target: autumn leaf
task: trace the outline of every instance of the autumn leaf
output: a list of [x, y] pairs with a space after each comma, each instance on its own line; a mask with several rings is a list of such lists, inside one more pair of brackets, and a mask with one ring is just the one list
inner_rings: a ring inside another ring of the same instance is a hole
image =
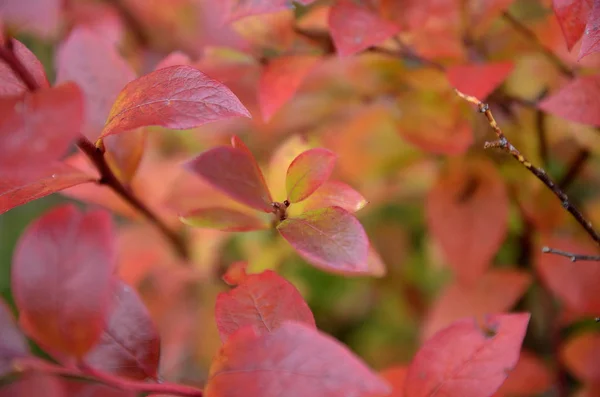
[[514, 67], [513, 62], [494, 62], [496, 63], [458, 65], [448, 68], [447, 72], [447, 76], [451, 84], [457, 89], [465, 94], [474, 96], [483, 101], [486, 97], [499, 87], [512, 71]]
[[507, 371], [511, 370], [517, 363], [530, 316], [529, 314], [521, 313], [517, 314], [502, 314], [487, 316], [481, 324], [471, 318], [460, 320], [434, 335], [418, 351], [409, 367], [406, 378], [405, 397], [414, 397], [440, 395], [490, 396], [499, 388], [508, 375]]
[[[19, 41], [15, 39], [11, 39], [12, 50], [15, 56], [26, 69], [33, 78], [34, 82], [42, 89], [50, 87], [43, 66], [36, 56], [24, 45]], [[11, 67], [0, 59], [0, 97], [5, 96], [19, 95], [28, 91], [28, 87], [22, 80], [11, 68]], [[0, 15], [2, 15], [2, 5], [0, 5]]]
[[3, 377], [13, 371], [12, 360], [19, 357], [23, 357], [29, 355], [29, 349], [27, 341], [25, 337], [19, 329], [11, 312], [10, 309], [4, 301], [0, 299], [0, 377]]
[[567, 48], [570, 51], [579, 40], [584, 32], [591, 11], [593, 0], [553, 0], [552, 3], [553, 9], [562, 30], [562, 32], [566, 42]]
[[387, 381], [392, 388], [392, 392], [389, 394], [381, 395], [388, 397], [404, 397], [404, 392], [406, 377], [408, 369], [406, 366], [395, 366], [386, 369], [380, 372], [380, 376]]
[[335, 165], [336, 155], [327, 149], [315, 148], [306, 151], [297, 156], [292, 162], [288, 168], [286, 180], [287, 199], [292, 203], [297, 203], [307, 198], [329, 179]]
[[492, 162], [482, 159], [450, 163], [428, 194], [425, 202], [426, 220], [431, 235], [440, 246], [447, 260], [456, 273], [458, 280], [463, 283], [472, 283], [482, 275], [490, 264], [506, 235], [508, 224], [508, 196], [502, 179]]
[[100, 138], [145, 126], [160, 126], [172, 129], [187, 129], [199, 126], [207, 123], [241, 116], [250, 118], [250, 114], [235, 95], [223, 84], [210, 78], [200, 71], [190, 66], [182, 65], [177, 65], [154, 71], [127, 84], [118, 96], [112, 107]]
[[240, 232], [266, 229], [270, 225], [255, 216], [232, 209], [226, 208], [212, 207], [210, 208], [200, 208], [180, 216], [180, 220], [184, 223], [190, 226], [202, 228], [208, 228], [232, 232]]
[[381, 17], [372, 9], [365, 5], [349, 0], [338, 0], [331, 8], [329, 15], [329, 26], [331, 31], [331, 35], [338, 54], [341, 56], [349, 56], [357, 53], [378, 44], [395, 35], [400, 31], [399, 27]]
[[568, 370], [580, 380], [586, 383], [593, 384], [600, 384], [600, 367], [599, 363], [600, 345], [600, 334], [587, 332], [575, 336], [569, 340], [560, 350], [560, 359]]
[[30, 225], [21, 237], [15, 250], [12, 268], [12, 285], [15, 301], [19, 311], [19, 321], [24, 331], [41, 345], [60, 353], [80, 358], [97, 342], [102, 332], [109, 309], [113, 285], [112, 276], [115, 269], [115, 259], [112, 235], [112, 226], [109, 213], [100, 211], [82, 213], [72, 205], [64, 205], [50, 211]]
[[600, 126], [600, 74], [577, 77], [555, 92], [541, 101], [538, 105], [539, 109], [554, 115], [574, 122], [596, 126]]
[[114, 303], [106, 325], [96, 345], [84, 357], [85, 362], [95, 368], [137, 380], [156, 379], [160, 356], [160, 338], [155, 325], [142, 301], [133, 288], [117, 279], [113, 295]]
[[552, 386], [554, 381], [552, 373], [543, 359], [524, 349], [520, 354], [519, 360], [500, 388], [492, 397], [509, 397], [525, 395], [540, 395], [549, 390]]
[[49, 375], [39, 372], [32, 372], [23, 375], [16, 380], [7, 384], [0, 385], [0, 397], [31, 396], [58, 397], [65, 397], [65, 388], [59, 377]]
[[3, 0], [0, 4], [0, 14], [5, 22], [10, 25], [14, 25], [19, 31], [23, 31], [35, 34], [49, 39], [55, 34], [60, 24], [62, 4], [61, 0]]
[[366, 206], [368, 202], [363, 196], [349, 185], [342, 182], [329, 180], [322, 185], [304, 201], [302, 202], [304, 210], [309, 210], [335, 206], [342, 208], [349, 212], [357, 212]]
[[208, 397], [224, 397], [251, 396], [275, 397], [284, 394], [288, 397], [320, 396], [325, 397], [342, 397], [352, 395], [383, 394], [389, 392], [389, 386], [368, 368], [344, 346], [332, 338], [314, 329], [310, 326], [294, 322], [286, 322], [271, 333], [260, 333], [249, 327], [245, 327], [229, 337], [213, 362], [205, 392]]
[[[581, 46], [578, 58], [579, 60], [593, 53], [600, 51], [600, 4], [598, 1], [594, 1], [584, 32]], [[584, 0], [583, 2], [589, 1], [588, 0]]]
[[337, 207], [330, 207], [305, 212], [299, 216], [286, 219], [276, 227], [280, 233], [306, 261], [326, 271], [352, 274], [369, 273], [368, 259], [369, 242], [363, 227], [355, 217], [344, 209]]

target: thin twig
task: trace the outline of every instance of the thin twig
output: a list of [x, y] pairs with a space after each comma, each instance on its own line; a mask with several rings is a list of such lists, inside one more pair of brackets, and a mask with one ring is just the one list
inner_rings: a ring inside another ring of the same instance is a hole
[[600, 261], [600, 255], [589, 255], [577, 254], [556, 249], [555, 249], [546, 246], [542, 248], [542, 252], [545, 253], [555, 254], [569, 258], [572, 262], [581, 261]]
[[574, 78], [576, 73], [567, 65], [553, 52], [546, 47], [539, 39], [533, 31], [523, 24], [511, 14], [507, 10], [502, 14], [504, 20], [508, 22], [514, 29], [524, 36], [541, 51], [544, 55], [549, 60], [566, 76], [570, 78]]
[[563, 190], [567, 190], [571, 185], [582, 170], [585, 164], [590, 157], [591, 153], [588, 149], [581, 149], [577, 154], [569, 166], [566, 172], [563, 177], [558, 180], [558, 186]]
[[547, 174], [544, 170], [535, 166], [522, 155], [519, 150], [514, 147], [506, 137], [496, 122], [488, 105], [476, 98], [465, 94], [455, 89], [458, 96], [478, 107], [479, 111], [485, 115], [490, 125], [497, 135], [498, 140], [491, 142], [486, 142], [483, 148], [496, 148], [501, 149], [510, 154], [522, 165], [533, 174], [553, 192], [559, 199], [564, 207], [587, 232], [597, 245], [600, 245], [600, 235], [592, 226], [591, 222], [586, 219], [579, 209], [572, 204], [568, 197], [552, 179]]

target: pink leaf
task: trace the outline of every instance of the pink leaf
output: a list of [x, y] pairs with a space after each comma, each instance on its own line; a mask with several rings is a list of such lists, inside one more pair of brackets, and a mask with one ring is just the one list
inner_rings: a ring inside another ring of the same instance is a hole
[[118, 279], [114, 293], [112, 311], [107, 320], [107, 324], [98, 342], [84, 358], [87, 363], [95, 368], [127, 377], [140, 380], [151, 379], [156, 379], [160, 356], [160, 337], [147, 309], [133, 288]]
[[231, 336], [221, 349], [212, 365], [205, 393], [212, 397], [238, 397], [252, 396], [273, 397], [285, 395], [287, 397], [304, 397], [308, 396], [331, 397], [355, 396], [386, 393], [390, 391], [388, 385], [374, 373], [345, 347], [331, 337], [321, 333], [310, 326], [293, 322], [287, 322], [271, 333], [260, 333], [247, 326]]
[[57, 352], [80, 358], [97, 342], [102, 332], [110, 304], [110, 299], [113, 286], [112, 277], [115, 267], [115, 256], [110, 215], [106, 212], [95, 211], [84, 214], [71, 205], [65, 205], [48, 212], [28, 227], [18, 242], [13, 259], [12, 274], [12, 285], [14, 296], [20, 315], [19, 321], [26, 333], [43, 346]]
[[578, 58], [579, 60], [588, 55], [600, 51], [600, 4], [597, 0], [593, 2], [593, 7], [589, 15], [589, 18], [586, 25]]
[[571, 81], [559, 90], [543, 100], [538, 105], [541, 110], [568, 120], [588, 125], [600, 126], [600, 74], [594, 75], [580, 76]]
[[48, 375], [41, 372], [30, 372], [32, 373], [27, 373], [10, 383], [1, 385], [0, 388], [0, 397], [34, 396], [55, 397], [71, 397], [70, 395], [66, 395], [64, 385], [58, 377]]
[[309, 210], [333, 206], [336, 206], [344, 209], [349, 212], [356, 212], [365, 207], [368, 202], [361, 194], [345, 183], [337, 181], [327, 181], [312, 194], [303, 202], [305, 210]]
[[459, 65], [448, 68], [447, 72], [447, 76], [451, 84], [460, 91], [466, 94], [474, 96], [481, 100], [483, 100], [497, 88], [499, 87], [512, 71], [514, 67], [513, 62], [495, 62], [497, 63]]
[[289, 55], [271, 59], [263, 71], [259, 82], [258, 93], [258, 97], [263, 118], [266, 122], [271, 119], [275, 113], [293, 97], [307, 76], [314, 68], [319, 60], [319, 57], [308, 55]]
[[287, 198], [292, 203], [297, 203], [307, 198], [329, 179], [335, 165], [336, 155], [327, 149], [315, 148], [306, 151], [297, 156], [290, 165], [287, 172], [286, 179]]
[[56, 87], [26, 93], [22, 96], [0, 98], [0, 150], [3, 154], [0, 158], [0, 166], [18, 166], [36, 164], [44, 165], [60, 158], [67, 150], [72, 141], [79, 135], [83, 120], [83, 99], [79, 88], [73, 83], [67, 83]]
[[369, 273], [370, 269], [367, 261], [369, 249], [369, 242], [366, 234], [360, 222], [350, 213], [339, 207], [330, 207], [306, 212], [298, 217], [286, 219], [277, 226], [278, 231], [294, 248], [304, 259], [316, 266], [328, 271], [347, 273]]
[[585, 29], [589, 16], [593, 0], [553, 0], [553, 9], [559, 23], [569, 51], [570, 51], [581, 37]]
[[13, 167], [0, 167], [0, 214], [1, 214], [15, 207], [48, 195], [74, 186], [93, 181], [94, 177], [68, 165], [61, 163], [51, 163], [42, 168], [38, 167], [23, 167], [16, 169]]
[[221, 339], [224, 343], [233, 333], [246, 326], [253, 326], [257, 332], [274, 332], [284, 321], [293, 320], [304, 323], [316, 329], [312, 312], [297, 289], [289, 282], [273, 271], [268, 270], [260, 274], [247, 275], [236, 288], [226, 293], [220, 293], [217, 298], [215, 314]]
[[369, 8], [351, 0], [338, 0], [331, 8], [329, 16], [329, 26], [331, 31], [331, 35], [339, 56], [349, 56], [378, 44], [398, 33], [400, 28], [394, 24], [382, 18]]
[[[16, 39], [12, 39], [11, 43], [13, 47], [13, 51], [15, 56], [32, 76], [34, 80], [40, 88], [48, 88], [49, 86], [43, 66], [34, 54], [24, 45]], [[0, 61], [0, 97], [3, 96], [17, 95], [25, 93], [28, 89], [19, 76], [15, 74], [11, 67], [2, 61]], [[0, 15], [3, 13], [0, 10]]]
[[506, 379], [508, 373], [517, 363], [530, 316], [529, 314], [499, 314], [486, 317], [483, 324], [479, 324], [473, 319], [460, 320], [436, 334], [423, 345], [414, 358], [408, 370], [405, 389], [406, 397], [435, 396], [454, 396], [487, 397], [494, 393]]
[[256, 161], [248, 150], [223, 146], [208, 150], [186, 164], [186, 168], [202, 177], [216, 188], [238, 201], [258, 210], [266, 212], [272, 212], [272, 198]]
[[119, 133], [144, 126], [160, 126], [172, 129], [187, 129], [199, 126], [207, 123], [239, 116], [250, 117], [250, 114], [235, 95], [223, 84], [210, 78], [200, 71], [190, 66], [182, 65], [177, 65], [154, 71], [133, 81], [126, 85], [117, 98], [110, 112], [101, 137]]
[[27, 31], [47, 38], [53, 35], [59, 26], [61, 13], [62, 4], [62, 0], [2, 0], [0, 3], [0, 14], [5, 22], [13, 25], [20, 31]]
[[210, 208], [205, 208], [197, 209], [180, 216], [180, 220], [186, 224], [194, 227], [215, 229], [223, 231], [236, 232], [259, 230], [268, 228], [269, 224], [254, 216], [233, 209], [225, 208], [214, 207]]
[[5, 303], [4, 301], [0, 300], [0, 378], [13, 371], [12, 365], [12, 361], [14, 358], [23, 357], [29, 355], [29, 350], [27, 340], [18, 327], [12, 314], [9, 307]]

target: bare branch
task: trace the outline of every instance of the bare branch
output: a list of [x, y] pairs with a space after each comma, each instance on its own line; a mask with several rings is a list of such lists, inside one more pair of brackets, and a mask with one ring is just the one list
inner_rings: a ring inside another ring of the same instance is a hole
[[569, 258], [572, 262], [581, 261], [600, 261], [600, 255], [589, 255], [577, 254], [564, 251], [545, 246], [541, 249], [543, 253], [547, 253], [554, 254], [562, 256]]

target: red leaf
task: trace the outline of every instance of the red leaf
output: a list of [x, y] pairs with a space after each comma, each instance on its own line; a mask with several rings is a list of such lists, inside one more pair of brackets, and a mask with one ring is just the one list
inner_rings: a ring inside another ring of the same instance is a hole
[[78, 27], [73, 30], [65, 41], [59, 47], [56, 60], [57, 68], [57, 81], [75, 81], [83, 92], [85, 100], [85, 126], [84, 133], [90, 140], [95, 140], [102, 129], [113, 103], [124, 86], [136, 77], [135, 72], [119, 54], [111, 42], [88, 28]]
[[33, 372], [31, 373], [25, 374], [17, 380], [10, 383], [0, 386], [0, 397], [32, 396], [55, 397], [72, 397], [71, 395], [67, 395], [64, 387], [60, 379], [46, 374]]
[[316, 329], [316, 326], [312, 312], [297, 289], [289, 282], [273, 271], [268, 270], [260, 274], [247, 275], [236, 288], [226, 293], [220, 293], [217, 298], [215, 312], [218, 330], [222, 341], [225, 342], [229, 337], [240, 329], [247, 326], [253, 326], [257, 333], [272, 332], [278, 328], [287, 320], [293, 320], [304, 323]]
[[14, 296], [20, 315], [20, 323], [25, 332], [44, 347], [80, 358], [97, 342], [102, 332], [108, 311], [113, 284], [112, 275], [115, 269], [115, 258], [112, 237], [112, 225], [109, 213], [97, 211], [84, 214], [71, 205], [65, 205], [48, 212], [28, 227], [17, 244], [12, 264], [12, 285]]
[[494, 395], [494, 397], [500, 397], [529, 396], [540, 395], [549, 390], [553, 383], [553, 376], [549, 369], [545, 364], [544, 361], [533, 354], [523, 350], [520, 355], [519, 360], [513, 370], [509, 373], [507, 378], [498, 391]]
[[466, 317], [475, 317], [479, 319], [488, 314], [508, 311], [526, 291], [531, 282], [531, 278], [528, 273], [515, 270], [508, 270], [496, 269], [488, 272], [478, 279], [476, 284], [468, 286], [463, 285], [459, 283], [455, 283], [446, 288], [431, 307], [424, 325], [422, 335], [424, 339], [428, 339], [434, 334], [459, 319]]
[[553, 0], [553, 9], [561, 27], [569, 52], [581, 37], [585, 29], [592, 6], [592, 0]]
[[405, 382], [408, 368], [404, 366], [395, 366], [397, 367], [392, 367], [380, 372], [380, 375], [391, 385], [392, 389], [391, 394], [384, 395], [387, 397], [403, 397], [404, 395]]
[[580, 52], [578, 58], [579, 60], [588, 55], [600, 51], [600, 2], [594, 1], [593, 7], [589, 15], [589, 17], [583, 36]]
[[258, 88], [258, 98], [264, 121], [269, 121], [277, 111], [291, 99], [297, 91], [307, 76], [314, 68], [319, 60], [319, 57], [307, 55], [291, 55], [280, 57], [270, 60], [261, 75]]
[[568, 120], [584, 124], [588, 124], [596, 126], [600, 126], [600, 75], [579, 76], [551, 95], [540, 102], [538, 106], [541, 110]]
[[187, 129], [199, 126], [207, 123], [239, 116], [250, 117], [250, 114], [235, 95], [223, 84], [210, 78], [200, 71], [192, 67], [184, 65], [177, 65], [154, 71], [127, 84], [121, 92], [113, 105], [100, 138], [110, 135], [115, 134], [145, 126], [160, 126], [172, 129]]
[[342, 208], [349, 212], [356, 212], [358, 211], [368, 204], [368, 202], [362, 195], [347, 184], [337, 181], [327, 181], [320, 187], [308, 198], [303, 202], [305, 210], [317, 209], [326, 207], [335, 206]]
[[286, 219], [276, 227], [281, 234], [305, 260], [326, 271], [348, 273], [369, 273], [368, 259], [369, 242], [366, 234], [360, 222], [350, 213], [339, 207], [330, 207], [306, 212], [297, 217]]
[[16, 166], [36, 164], [46, 164], [60, 158], [67, 150], [72, 141], [79, 135], [83, 120], [83, 99], [79, 89], [74, 83], [68, 83], [52, 88], [39, 90], [32, 93], [26, 93], [20, 97], [12, 97], [0, 98], [0, 150], [3, 154], [0, 158], [0, 166]]
[[197, 209], [180, 216], [180, 220], [184, 223], [193, 227], [217, 229], [217, 230], [233, 232], [241, 232], [265, 229], [269, 228], [269, 224], [254, 216], [233, 209], [213, 207], [214, 208], [205, 208]]
[[453, 267], [460, 282], [471, 283], [478, 279], [490, 264], [506, 235], [508, 224], [508, 196], [502, 179], [492, 162], [480, 159], [451, 163], [449, 167], [440, 177], [428, 194], [425, 205], [428, 228], [433, 238], [439, 243], [448, 262]]
[[530, 316], [529, 314], [500, 314], [486, 317], [482, 327], [473, 319], [465, 319], [458, 321], [438, 333], [424, 344], [413, 359], [407, 374], [405, 391], [407, 397], [432, 396], [489, 396], [497, 390], [507, 377], [507, 372], [515, 366], [518, 360], [522, 342], [526, 331]]
[[514, 67], [513, 62], [494, 62], [496, 63], [458, 65], [448, 68], [447, 72], [447, 76], [451, 84], [460, 91], [466, 94], [474, 96], [481, 100], [483, 100], [497, 88], [499, 87], [512, 71]]
[[292, 322], [287, 322], [271, 333], [257, 333], [250, 327], [243, 328], [228, 339], [213, 362], [205, 393], [212, 397], [232, 397], [253, 396], [272, 397], [284, 395], [288, 397], [303, 397], [310, 396], [331, 397], [354, 396], [372, 393], [385, 393], [390, 391], [386, 383], [370, 370], [344, 346], [332, 338], [306, 325]]
[[74, 186], [93, 181], [94, 177], [65, 164], [59, 163], [47, 164], [44, 168], [28, 168], [0, 167], [0, 214], [1, 214], [15, 207], [48, 195]]
[[335, 165], [336, 155], [328, 149], [316, 148], [305, 151], [296, 157], [289, 166], [286, 177], [286, 187], [288, 200], [292, 203], [297, 203], [307, 198], [329, 179]]
[[14, 358], [23, 357], [29, 355], [29, 350], [27, 340], [21, 332], [17, 325], [9, 307], [0, 299], [0, 378], [13, 371], [12, 365], [12, 361]]
[[232, 148], [223, 146], [208, 150], [186, 164], [186, 168], [202, 177], [216, 188], [238, 201], [258, 210], [266, 212], [272, 212], [272, 199], [262, 173], [254, 158], [247, 149]]
[[148, 311], [134, 289], [118, 279], [114, 294], [114, 305], [111, 313], [107, 320], [107, 324], [98, 342], [85, 357], [85, 361], [90, 365], [98, 369], [135, 379], [144, 380], [148, 378], [156, 380], [160, 356], [160, 337]]
[[357, 3], [351, 0], [338, 0], [331, 8], [329, 15], [329, 26], [331, 31], [331, 35], [339, 56], [349, 56], [364, 50], [372, 46], [376, 45], [398, 33], [400, 28], [394, 24], [382, 18], [368, 7]]
[[[16, 39], [12, 39], [13, 51], [16, 57], [31, 75], [40, 88], [47, 88], [49, 86], [43, 66], [34, 54], [24, 45]], [[25, 93], [28, 89], [19, 76], [15, 74], [13, 70], [7, 64], [0, 60], [0, 96], [19, 95]], [[2, 14], [1, 10], [2, 6], [0, 4], [0, 15]]]
[[65, 397], [134, 397], [138, 396], [138, 392], [131, 390], [122, 390], [102, 384], [95, 384], [90, 382], [72, 381], [65, 381], [63, 380], [67, 393]]
[[8, 24], [14, 25], [20, 31], [27, 31], [44, 37], [48, 37], [54, 34], [59, 26], [61, 13], [62, 4], [62, 0], [3, 0], [0, 3], [0, 14], [3, 20]]
[[[567, 306], [581, 314], [600, 315], [600, 296], [598, 292], [598, 280], [600, 280], [600, 262], [589, 262], [573, 263], [567, 258], [557, 255], [542, 253], [539, 248], [536, 252], [535, 264], [536, 270], [542, 280], [554, 294], [560, 298]], [[568, 239], [561, 238], [542, 239], [545, 245], [570, 252], [593, 255], [598, 253], [593, 247]]]
[[570, 339], [562, 348], [560, 356], [561, 360], [571, 373], [584, 382], [594, 384], [600, 384], [600, 335], [596, 333], [584, 333]]

